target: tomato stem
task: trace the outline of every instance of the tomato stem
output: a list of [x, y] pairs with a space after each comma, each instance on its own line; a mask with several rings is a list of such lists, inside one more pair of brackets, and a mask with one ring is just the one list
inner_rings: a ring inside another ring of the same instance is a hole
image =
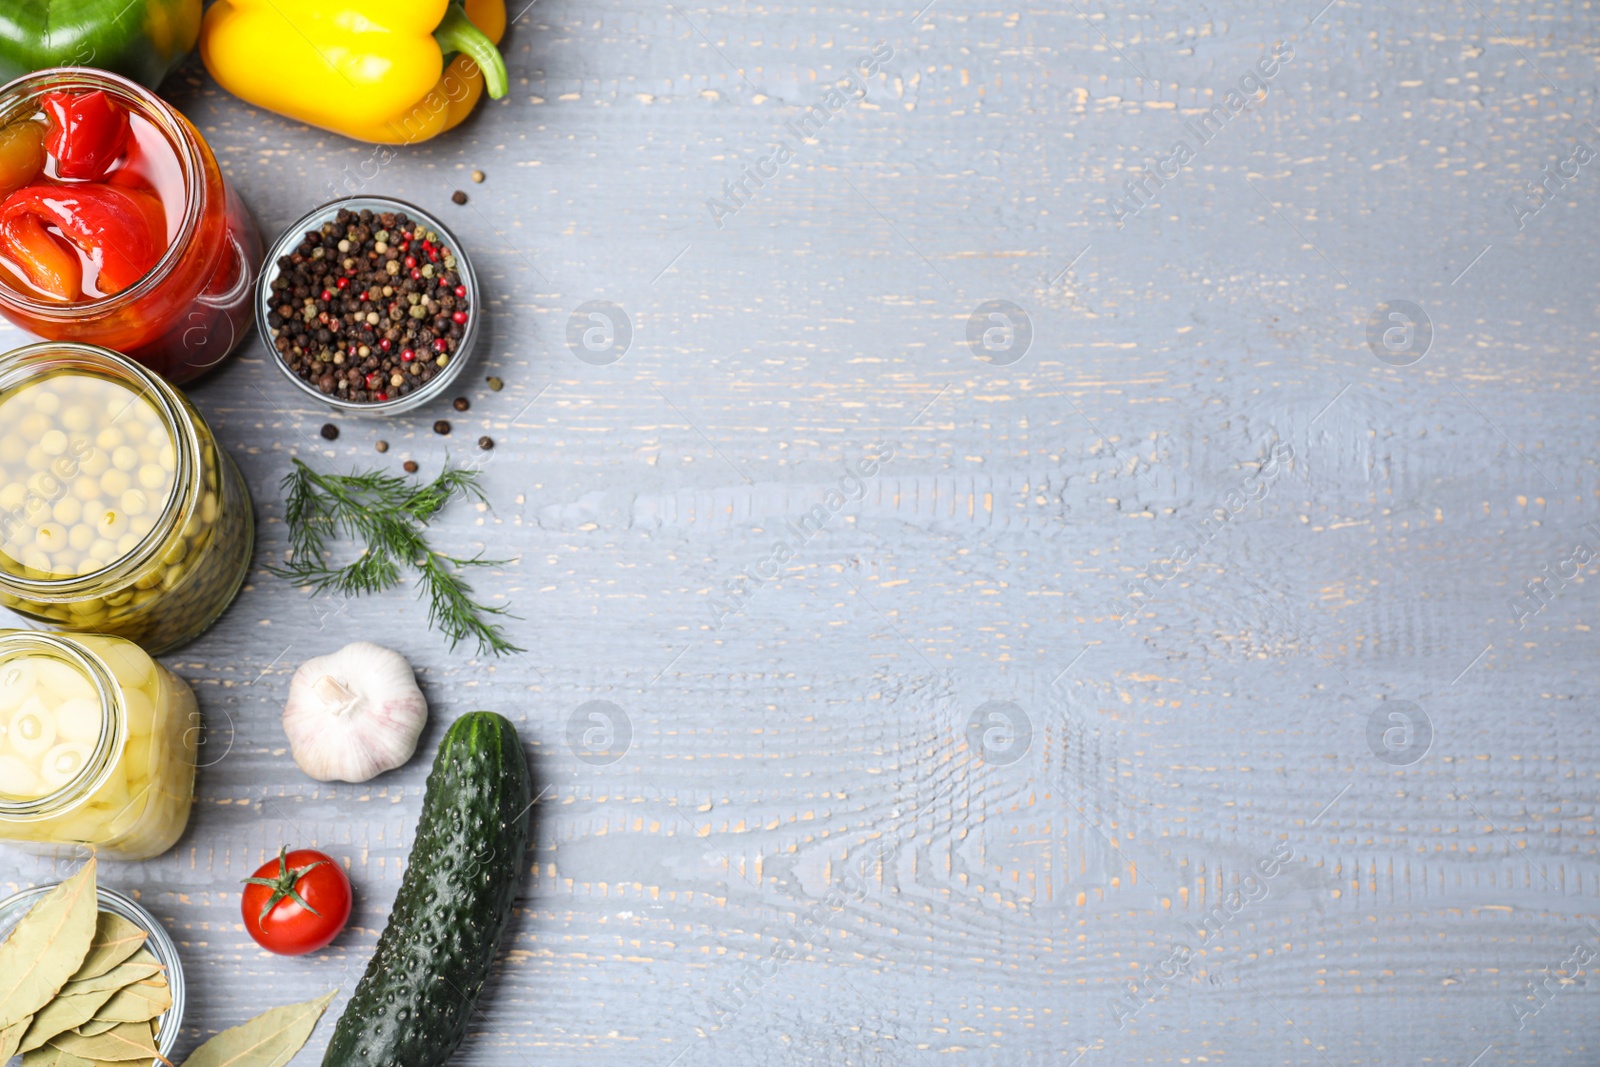
[[242, 880], [247, 884], [258, 885], [272, 890], [272, 894], [258, 917], [258, 924], [264, 923], [271, 911], [284, 899], [290, 899], [318, 917], [322, 914], [304, 900], [297, 888], [299, 881], [315, 868], [327, 864], [327, 860], [320, 860], [301, 868], [290, 868], [287, 862], [287, 845], [280, 850], [279, 874], [272, 878], [251, 877]]

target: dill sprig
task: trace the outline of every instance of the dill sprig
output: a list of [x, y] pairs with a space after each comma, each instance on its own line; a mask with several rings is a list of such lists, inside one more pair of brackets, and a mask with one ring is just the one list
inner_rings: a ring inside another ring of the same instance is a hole
[[[298, 459], [283, 481], [291, 555], [285, 566], [268, 568], [275, 574], [310, 587], [314, 593], [329, 591], [355, 596], [388, 590], [400, 584], [408, 567], [421, 578], [419, 595], [429, 598], [429, 623], [450, 638], [452, 650], [464, 639], [476, 639], [480, 651], [501, 655], [524, 651], [509, 641], [502, 627], [489, 616], [512, 616], [506, 607], [493, 607], [477, 602], [460, 572], [465, 568], [502, 564], [509, 561], [447, 555], [431, 548], [423, 529], [452, 500], [461, 496], [486, 501], [473, 470], [447, 468], [427, 484], [379, 471], [321, 475]], [[358, 559], [341, 566], [330, 563], [331, 541], [342, 535], [363, 546]]]

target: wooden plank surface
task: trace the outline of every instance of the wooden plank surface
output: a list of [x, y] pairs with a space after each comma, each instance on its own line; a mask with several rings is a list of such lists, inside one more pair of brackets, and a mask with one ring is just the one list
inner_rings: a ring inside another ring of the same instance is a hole
[[[493, 311], [463, 415], [440, 409], [316, 437], [326, 416], [291, 397], [257, 341], [193, 393], [255, 492], [262, 537], [250, 585], [216, 630], [166, 661], [197, 687], [210, 727], [192, 827], [169, 856], [105, 872], [162, 918], [182, 947], [192, 986], [185, 1047], [268, 1006], [355, 983], [387, 915], [414, 829], [427, 759], [361, 787], [317, 785], [289, 759], [278, 716], [295, 665], [361, 636], [410, 656], [434, 705], [425, 752], [460, 712], [492, 707], [519, 724], [544, 795], [515, 927], [458, 1063], [709, 1067], [720, 1064], [1594, 1064], [1600, 1035], [1593, 983], [1562, 970], [1578, 945], [1600, 953], [1593, 564], [1520, 626], [1513, 598], [1595, 535], [1599, 161], [1582, 167], [1536, 214], [1507, 204], [1582, 143], [1597, 150], [1593, 3], [1522, 2], [1083, 5], [720, 6], [543, 0], [516, 18], [507, 45], [513, 91], [453, 135], [372, 164], [372, 150], [241, 105], [190, 65], [170, 86], [270, 235], [339, 187], [403, 196], [450, 219], [477, 262]], [[524, 655], [496, 662], [449, 652], [407, 595], [347, 603], [308, 598], [262, 570], [285, 546], [278, 482], [293, 456], [340, 468], [469, 458], [480, 433], [498, 442], [482, 468], [493, 506], [446, 515], [445, 541], [516, 560], [480, 585], [514, 606]], [[360, 896], [352, 930], [327, 952], [299, 961], [264, 956], [241, 930], [238, 880], [285, 842], [320, 846], [346, 861]], [[1388, 300], [1422, 307], [1432, 344], [1383, 360], [1368, 343], [1368, 318]], [[786, 130], [876, 45], [893, 54], [808, 144]], [[1032, 342], [979, 359], [968, 338], [974, 311], [994, 299], [1026, 309]], [[622, 354], [568, 346], [574, 311], [591, 300], [625, 308], [634, 335]], [[1202, 141], [1188, 131], [1282, 44], [1268, 91]], [[718, 225], [708, 204], [783, 137], [795, 155]], [[1132, 214], [1122, 183], [1173, 158], [1181, 138], [1193, 156]], [[888, 446], [894, 455], [835, 513], [827, 498], [851, 464]], [[2, 850], [5, 889], [55, 877], [65, 865]], [[1427, 714], [1431, 739], [1382, 743], [1398, 700]], [[820, 505], [822, 532], [799, 538], [788, 525]], [[317, 1062], [329, 1023], [298, 1062]]]

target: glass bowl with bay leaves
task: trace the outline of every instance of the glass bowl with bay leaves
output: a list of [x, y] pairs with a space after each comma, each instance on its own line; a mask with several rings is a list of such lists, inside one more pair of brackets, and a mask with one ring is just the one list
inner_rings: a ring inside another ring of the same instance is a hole
[[[65, 957], [76, 955], [48, 934], [53, 924], [43, 905], [60, 884], [44, 884], [0, 900], [0, 1066], [21, 1052], [23, 1064], [36, 1062], [115, 1061], [119, 1067], [145, 1067], [170, 1057], [178, 1041], [185, 1008], [185, 981], [176, 946], [157, 920], [134, 900], [115, 891], [97, 886], [98, 907], [93, 938], [81, 961]], [[35, 1003], [56, 986], [47, 1003], [22, 1020], [8, 1020], [7, 1003]], [[148, 1047], [157, 1055], [143, 1055]]]

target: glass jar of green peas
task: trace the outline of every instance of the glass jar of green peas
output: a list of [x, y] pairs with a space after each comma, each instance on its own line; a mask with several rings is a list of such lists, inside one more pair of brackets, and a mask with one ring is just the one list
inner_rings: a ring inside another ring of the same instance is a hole
[[203, 633], [232, 601], [246, 577], [253, 549], [254, 525], [249, 495], [233, 461], [219, 449], [203, 418], [174, 387], [120, 354], [91, 346], [47, 341], [0, 355], [0, 604], [57, 629], [122, 636], [154, 655], [178, 647]]

